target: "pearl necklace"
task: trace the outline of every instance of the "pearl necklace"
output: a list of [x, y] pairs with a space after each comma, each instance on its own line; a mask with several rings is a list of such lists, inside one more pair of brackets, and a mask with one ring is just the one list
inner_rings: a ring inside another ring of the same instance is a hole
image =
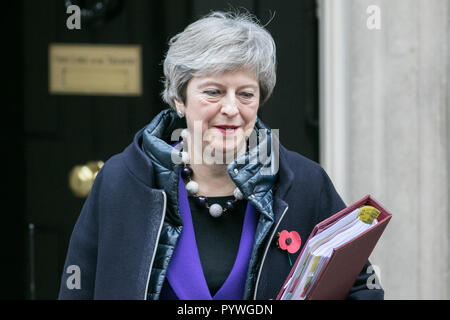
[[244, 197], [241, 191], [236, 187], [233, 194], [235, 198], [234, 200], [227, 200], [224, 208], [219, 204], [215, 203], [209, 206], [207, 197], [199, 195], [197, 195], [199, 188], [198, 183], [192, 180], [194, 173], [192, 169], [188, 164], [188, 155], [186, 152], [182, 152], [182, 161], [184, 165], [181, 171], [181, 176], [189, 182], [185, 186], [186, 190], [189, 195], [194, 197], [196, 204], [200, 206], [208, 209], [211, 216], [216, 218], [222, 216], [226, 212], [231, 212], [236, 210], [236, 202], [243, 199]]

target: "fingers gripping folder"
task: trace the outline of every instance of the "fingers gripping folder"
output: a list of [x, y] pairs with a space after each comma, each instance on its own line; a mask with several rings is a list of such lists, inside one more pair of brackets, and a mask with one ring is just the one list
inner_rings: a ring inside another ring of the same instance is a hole
[[367, 196], [316, 225], [299, 255], [278, 295], [276, 300], [296, 300], [345, 299], [375, 246], [385, 229], [392, 216], [389, 212], [385, 209], [371, 196]]

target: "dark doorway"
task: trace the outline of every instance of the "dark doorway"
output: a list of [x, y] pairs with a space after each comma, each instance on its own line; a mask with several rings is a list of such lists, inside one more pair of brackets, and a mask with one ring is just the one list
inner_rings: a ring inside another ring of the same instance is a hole
[[[115, 1], [119, 4], [109, 18], [79, 30], [68, 30], [66, 26], [67, 17], [65, 1], [53, 0], [44, 1], [15, 1], [13, 18], [8, 20], [15, 31], [13, 40], [18, 53], [10, 58], [17, 62], [14, 92], [21, 97], [17, 102], [17, 109], [9, 116], [16, 121], [11, 122], [5, 140], [12, 137], [20, 142], [9, 145], [13, 149], [12, 168], [23, 167], [19, 174], [10, 173], [16, 190], [7, 194], [17, 206], [5, 229], [5, 237], [9, 239], [11, 256], [6, 261], [9, 267], [4, 269], [15, 276], [1, 289], [5, 298], [56, 299], [58, 292], [60, 279], [70, 235], [85, 199], [75, 196], [68, 186], [68, 175], [74, 166], [107, 159], [124, 149], [132, 140], [135, 133], [166, 107], [160, 100], [162, 68], [161, 63], [169, 38], [179, 32], [189, 23], [212, 10], [245, 7], [265, 24], [275, 15], [267, 27], [276, 40], [278, 57], [278, 81], [272, 98], [261, 108], [259, 116], [270, 127], [280, 129], [281, 144], [316, 161], [318, 157], [318, 70], [317, 25], [315, 1], [241, 1], [173, 0], [157, 1], [137, 0]], [[50, 95], [48, 85], [49, 75], [48, 54], [51, 43], [86, 44], [136, 44], [141, 46], [143, 64], [142, 83], [143, 90], [140, 96], [132, 97], [81, 95]], [[100, 1], [77, 1], [90, 8]]]

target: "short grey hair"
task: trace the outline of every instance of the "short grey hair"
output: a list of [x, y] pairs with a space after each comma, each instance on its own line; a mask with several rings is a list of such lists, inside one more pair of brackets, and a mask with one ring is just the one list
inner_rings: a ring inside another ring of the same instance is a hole
[[259, 82], [260, 92], [260, 105], [264, 104], [271, 95], [276, 82], [276, 48], [275, 43], [271, 35], [259, 22], [254, 16], [248, 13], [214, 11], [189, 25], [180, 33], [170, 39], [169, 46], [163, 65], [164, 75], [164, 89], [162, 93], [163, 100], [175, 109], [174, 98], [186, 103], [186, 90], [189, 80], [195, 76], [202, 76], [210, 74], [218, 74], [228, 71], [232, 71], [242, 68], [247, 68], [254, 72]]

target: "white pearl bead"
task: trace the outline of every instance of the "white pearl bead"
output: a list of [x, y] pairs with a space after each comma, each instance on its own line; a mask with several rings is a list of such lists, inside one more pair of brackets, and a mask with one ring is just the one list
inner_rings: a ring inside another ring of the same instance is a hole
[[241, 200], [245, 197], [244, 196], [240, 190], [239, 188], [235, 188], [234, 193], [235, 198], [239, 200]]
[[187, 183], [186, 188], [186, 189], [189, 194], [190, 195], [194, 195], [198, 192], [199, 188], [198, 183], [195, 182], [195, 181], [191, 181]]
[[187, 152], [183, 152], [181, 153], [182, 161], [185, 164], [189, 164], [189, 154]]
[[216, 217], [220, 217], [222, 215], [223, 211], [222, 207], [218, 204], [214, 204], [210, 206], [209, 211], [211, 216]]
[[181, 132], [181, 137], [185, 140], [187, 140], [188, 136], [188, 131], [187, 129], [183, 129]]

